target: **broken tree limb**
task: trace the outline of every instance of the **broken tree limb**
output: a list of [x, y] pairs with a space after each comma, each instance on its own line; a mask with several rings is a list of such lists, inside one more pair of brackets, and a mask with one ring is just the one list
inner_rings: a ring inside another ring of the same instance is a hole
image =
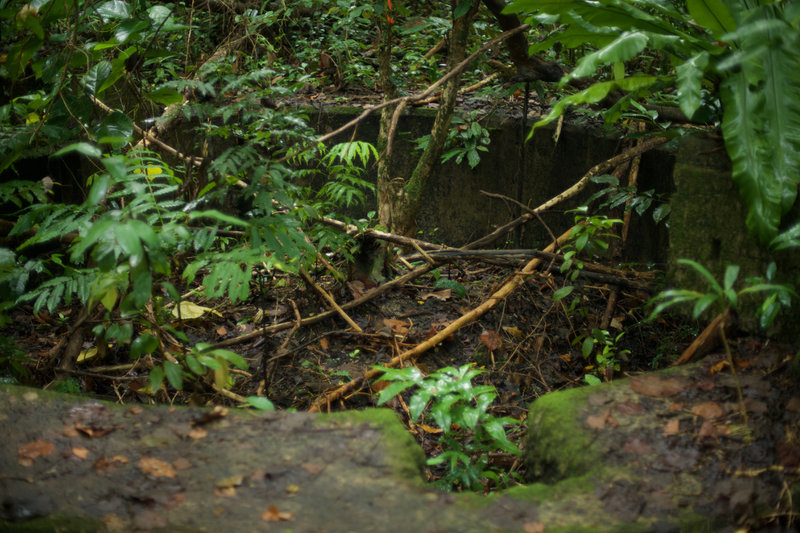
[[[576, 195], [588, 186], [590, 178], [600, 174], [630, 159], [662, 144], [666, 143], [670, 139], [663, 137], [653, 137], [593, 167], [577, 182], [566, 190], [532, 210], [538, 214], [551, 208], [559, 203]], [[534, 214], [526, 212], [519, 217], [504, 225], [487, 235], [462, 247], [462, 249], [471, 249], [482, 248], [494, 242], [503, 235], [511, 231], [520, 225], [534, 218]]]
[[338, 313], [348, 324], [355, 331], [359, 333], [364, 332], [341, 307], [337, 303], [333, 297], [324, 289], [315, 282], [308, 274], [305, 270], [301, 268], [300, 273], [301, 276], [307, 284], [319, 293], [330, 307]]
[[735, 324], [735, 316], [729, 307], [722, 313], [716, 316], [696, 338], [689, 347], [685, 349], [681, 356], [674, 363], [675, 366], [685, 364], [695, 358], [703, 357], [715, 349], [722, 344], [725, 329], [731, 330]]
[[[438, 265], [459, 260], [497, 261], [506, 264], [512, 263], [526, 262], [534, 257], [560, 264], [564, 261], [562, 254], [529, 249], [487, 250], [454, 250], [427, 251], [426, 255]], [[599, 282], [647, 292], [653, 292], [647, 281], [654, 278], [654, 274], [650, 272], [643, 273], [630, 271], [626, 271], [591, 262], [582, 261], [583, 267], [579, 275]], [[409, 261], [417, 261], [424, 258], [418, 253], [414, 253], [400, 258]]]
[[352, 236], [359, 235], [364, 235], [377, 239], [413, 248], [419, 247], [424, 250], [437, 250], [452, 249], [446, 246], [430, 243], [429, 242], [393, 233], [367, 228], [358, 228], [357, 226], [327, 217], [323, 217], [319, 220], [324, 224], [341, 230]]
[[[445, 340], [451, 335], [464, 326], [474, 321], [503, 301], [526, 280], [543, 261], [539, 258], [534, 258], [520, 271], [514, 274], [503, 286], [477, 307], [461, 316], [429, 339], [398, 355], [382, 366], [389, 367], [395, 367], [407, 361], [412, 360]], [[371, 369], [362, 376], [351, 381], [327, 393], [313, 402], [308, 412], [318, 412], [325, 406], [329, 406], [330, 402], [341, 398], [346, 394], [362, 386], [365, 382], [382, 374], [381, 370]], [[568, 230], [557, 239], [558, 242], [548, 246], [545, 251], [553, 251], [556, 245], [560, 245], [567, 241], [574, 228]]]

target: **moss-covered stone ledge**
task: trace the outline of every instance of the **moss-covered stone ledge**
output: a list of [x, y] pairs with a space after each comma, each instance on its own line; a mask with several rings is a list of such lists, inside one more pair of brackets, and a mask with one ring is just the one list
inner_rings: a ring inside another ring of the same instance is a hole
[[[711, 373], [715, 358], [694, 365], [603, 385], [550, 393], [532, 403], [525, 456], [531, 483], [484, 497], [471, 494], [443, 494], [425, 485], [422, 475], [423, 454], [392, 412], [383, 408], [326, 415], [189, 408], [122, 406], [22, 387], [0, 386], [0, 529], [7, 531], [145, 531], [442, 532], [539, 531], [705, 531], [743, 524], [772, 512], [799, 512], [800, 489], [791, 459], [800, 447], [786, 428], [800, 428], [800, 395], [761, 378], [757, 372], [740, 376], [750, 416], [748, 432], [738, 418], [735, 387], [728, 372]], [[771, 365], [786, 354], [759, 357], [760, 365]]]
[[[537, 507], [540, 520], [550, 529], [559, 525], [570, 531], [582, 526], [587, 530], [717, 531], [758, 522], [763, 516], [800, 511], [800, 473], [796, 464], [800, 451], [796, 430], [800, 425], [800, 399], [795, 378], [788, 374], [769, 374], [777, 368], [787, 369], [783, 362], [793, 355], [789, 346], [776, 349], [764, 348], [760, 354], [751, 354], [753, 367], [739, 373], [748, 423], [743, 423], [734, 378], [724, 366], [724, 355], [718, 354], [697, 363], [592, 387], [584, 387], [548, 394], [531, 404], [525, 458], [532, 484], [506, 493]], [[571, 510], [567, 519], [564, 515], [564, 506]]]

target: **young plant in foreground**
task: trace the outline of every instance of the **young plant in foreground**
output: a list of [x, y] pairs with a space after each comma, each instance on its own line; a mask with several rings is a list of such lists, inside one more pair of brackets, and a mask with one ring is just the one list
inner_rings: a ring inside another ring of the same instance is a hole
[[[772, 283], [777, 267], [773, 261], [767, 268], [766, 281], [759, 277], [748, 278], [746, 288], [737, 291], [733, 288], [741, 268], [737, 265], [728, 265], [725, 271], [722, 286], [705, 267], [692, 260], [681, 259], [677, 262], [691, 267], [709, 282], [710, 290], [705, 293], [684, 289], [674, 289], [661, 292], [651, 300], [650, 305], [654, 306], [650, 318], [652, 319], [674, 305], [694, 303], [692, 317], [697, 318], [714, 305], [722, 304], [727, 310], [740, 311], [741, 296], [761, 294], [765, 297], [754, 311], [762, 328], [767, 328], [774, 320], [783, 307], [790, 308], [792, 296], [798, 296], [791, 285]], [[720, 323], [719, 329], [731, 371], [736, 381], [738, 398], [743, 422], [747, 425], [747, 416], [741, 389], [729, 345], [725, 333], [725, 324]]]
[[439, 455], [428, 460], [428, 465], [446, 464], [448, 473], [438, 482], [446, 491], [458, 486], [468, 489], [482, 489], [481, 479], [491, 480], [496, 484], [504, 483], [503, 475], [488, 464], [488, 453], [501, 451], [517, 455], [521, 452], [508, 438], [505, 426], [520, 423], [515, 419], [508, 417], [495, 417], [488, 412], [489, 406], [497, 396], [494, 387], [486, 385], [478, 386], [472, 384], [472, 379], [485, 371], [472, 368], [472, 365], [464, 365], [459, 368], [445, 367], [425, 377], [416, 367], [401, 369], [375, 367], [385, 372], [379, 381], [393, 381], [379, 393], [378, 405], [383, 404], [408, 388], [416, 387], [408, 402], [411, 421], [418, 421], [427, 409], [436, 424], [441, 430], [440, 444], [442, 451]]

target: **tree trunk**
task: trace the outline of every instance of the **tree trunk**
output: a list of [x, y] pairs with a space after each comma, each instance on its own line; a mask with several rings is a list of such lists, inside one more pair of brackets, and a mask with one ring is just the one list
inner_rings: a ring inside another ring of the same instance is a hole
[[[448, 132], [457, 96], [460, 76], [455, 76], [446, 83], [443, 89], [439, 107], [431, 133], [431, 138], [409, 179], [391, 176], [391, 153], [381, 159], [378, 166], [378, 211], [380, 223], [394, 233], [410, 236], [416, 232], [416, 218], [422, 193], [430, 175], [441, 155]], [[480, 4], [479, 0], [473, 0], [470, 10], [465, 14], [454, 20], [448, 56], [448, 69], [452, 69], [465, 58], [466, 43], [471, 28], [471, 24]], [[380, 75], [386, 98], [393, 98], [395, 89], [389, 80], [390, 75], [391, 25], [386, 24], [387, 28], [380, 58]], [[391, 118], [395, 108], [385, 108], [382, 112], [378, 145], [379, 149], [384, 149], [389, 141]], [[451, 0], [451, 9], [455, 9], [459, 2]]]

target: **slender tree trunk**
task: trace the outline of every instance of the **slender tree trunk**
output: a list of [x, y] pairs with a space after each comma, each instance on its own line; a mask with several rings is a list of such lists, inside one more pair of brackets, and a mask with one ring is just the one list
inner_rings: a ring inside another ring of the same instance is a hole
[[[392, 154], [380, 160], [378, 168], [378, 202], [379, 222], [392, 232], [409, 236], [414, 235], [416, 228], [416, 218], [422, 193], [432, 171], [439, 161], [449, 129], [459, 87], [460, 76], [455, 76], [445, 84], [440, 100], [440, 104], [431, 133], [431, 139], [409, 178], [392, 176], [390, 171]], [[453, 21], [448, 58], [448, 69], [453, 68], [465, 58], [466, 45], [473, 19], [480, 5], [479, 0], [473, 0], [468, 12]], [[385, 36], [380, 59], [380, 73], [386, 99], [395, 96], [386, 93], [387, 89], [396, 90], [389, 82], [390, 68], [391, 34], [389, 28]], [[394, 109], [385, 108], [382, 112], [380, 129], [379, 148], [385, 148], [387, 144], [391, 119]], [[454, 10], [460, 1], [452, 0], [450, 9]]]
[[[377, 148], [381, 156], [378, 162], [377, 172], [378, 219], [380, 224], [390, 231], [394, 230], [393, 215], [394, 198], [397, 192], [393, 186], [391, 173], [393, 155], [385, 150], [388, 142], [389, 130], [392, 116], [397, 105], [387, 107], [381, 110]], [[391, 55], [393, 32], [393, 24], [385, 19], [382, 24], [383, 33], [382, 38], [382, 44], [379, 51], [379, 76], [384, 97], [384, 101], [396, 98], [398, 92], [391, 80]]]

